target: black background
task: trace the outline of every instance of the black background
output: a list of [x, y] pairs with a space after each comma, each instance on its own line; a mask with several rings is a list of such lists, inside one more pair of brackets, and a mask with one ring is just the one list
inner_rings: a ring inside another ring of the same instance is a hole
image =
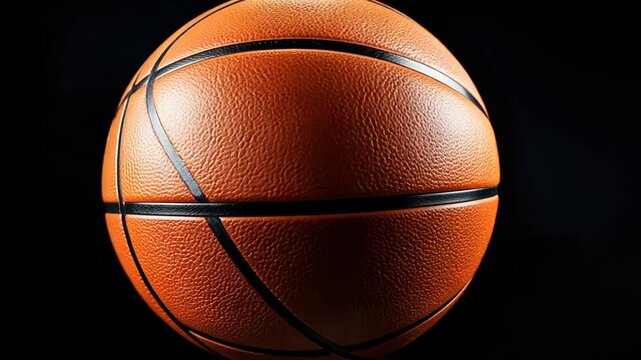
[[[398, 359], [452, 359], [468, 357], [507, 359], [540, 359], [568, 357], [587, 359], [624, 359], [641, 357], [638, 347], [641, 294], [639, 287], [640, 248], [639, 213], [637, 209], [639, 178], [639, 139], [633, 128], [638, 119], [638, 65], [630, 51], [636, 44], [633, 15], [601, 6], [571, 5], [567, 8], [525, 9], [508, 16], [493, 15], [502, 9], [492, 7], [464, 8], [461, 4], [441, 5], [421, 11], [422, 2], [388, 2], [416, 19], [446, 44], [470, 73], [488, 106], [499, 145], [502, 166], [501, 203], [493, 240], [474, 282], [457, 306], [426, 335], [394, 356]], [[37, 321], [28, 323], [30, 330], [43, 335], [38, 343], [49, 353], [71, 355], [139, 356], [204, 360], [208, 357], [169, 330], [140, 300], [118, 264], [106, 232], [100, 195], [101, 161], [108, 128], [123, 90], [144, 59], [169, 35], [188, 20], [219, 3], [195, 0], [75, 2], [65, 1], [37, 7], [30, 4], [36, 25], [29, 47], [36, 43], [36, 66], [28, 70], [29, 81], [22, 84], [23, 93], [32, 94], [35, 86], [45, 93], [44, 102], [30, 105], [29, 112], [42, 114], [38, 127], [39, 140], [32, 145], [39, 159], [19, 162], [37, 192], [39, 221], [29, 230], [50, 262], [38, 282], [57, 290], [37, 296], [29, 311], [37, 315]], [[71, 332], [58, 330], [63, 325], [76, 330]]]

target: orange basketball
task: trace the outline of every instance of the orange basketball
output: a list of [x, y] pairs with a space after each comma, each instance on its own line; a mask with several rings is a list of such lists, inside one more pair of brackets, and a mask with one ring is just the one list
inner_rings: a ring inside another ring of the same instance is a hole
[[127, 89], [109, 133], [103, 169], [103, 193], [110, 236], [120, 260], [133, 284], [152, 309], [177, 332], [202, 349], [232, 359], [376, 359], [396, 350], [423, 334], [453, 306], [473, 277], [490, 239], [498, 204], [499, 163], [493, 131], [480, 96], [463, 68], [441, 43], [411, 19], [373, 0], [243, 0], [228, 2], [196, 18], [168, 39], [143, 65]]

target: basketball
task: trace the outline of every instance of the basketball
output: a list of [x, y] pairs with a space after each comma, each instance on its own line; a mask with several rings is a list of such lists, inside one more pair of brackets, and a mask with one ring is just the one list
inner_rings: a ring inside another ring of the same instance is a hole
[[109, 132], [104, 160], [102, 191], [109, 234], [117, 255], [133, 285], [152, 310], [180, 335], [205, 351], [233, 360], [305, 359], [376, 359], [390, 354], [424, 334], [454, 306], [474, 276], [490, 240], [498, 205], [499, 162], [495, 138], [483, 100], [466, 72], [444, 45], [412, 19], [380, 2], [366, 0], [241, 0], [225, 3], [192, 20], [163, 43], [140, 68], [125, 91]]

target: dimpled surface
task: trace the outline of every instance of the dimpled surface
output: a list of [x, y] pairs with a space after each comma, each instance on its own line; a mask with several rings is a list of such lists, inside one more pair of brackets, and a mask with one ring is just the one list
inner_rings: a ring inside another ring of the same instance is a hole
[[154, 96], [158, 112], [169, 137], [210, 200], [220, 201], [320, 199], [421, 193], [484, 187], [498, 184], [498, 161], [492, 128], [482, 112], [461, 95], [431, 78], [397, 65], [359, 56], [325, 51], [305, 51], [288, 50], [239, 54], [205, 61], [166, 75], [155, 82]]
[[215, 239], [205, 220], [200, 218], [171, 218], [145, 217], [129, 215], [127, 221], [133, 245], [145, 273], [160, 298], [174, 315], [183, 323], [194, 329], [228, 341], [249, 345], [268, 348], [297, 350], [318, 348], [295, 331], [273, 312], [246, 283]]
[[432, 312], [451, 298], [467, 284], [478, 266], [486, 248], [491, 232], [498, 199], [492, 198], [469, 203], [380, 213], [305, 217], [247, 218], [223, 219], [229, 234], [263, 281], [279, 298], [289, 308], [314, 329], [339, 344], [351, 345], [378, 338], [414, 322]]
[[[419, 72], [375, 58], [338, 51], [293, 49], [251, 51], [202, 60], [161, 75], [148, 87], [145, 81], [155, 62], [162, 68], [198, 52], [236, 43], [269, 39], [310, 38], [356, 43], [399, 54], [432, 67], [461, 84], [482, 104], [479, 94], [460, 64], [438, 40], [409, 18], [372, 0], [250, 0], [229, 2], [187, 24], [150, 55], [126, 91], [142, 80], [134, 92], [123, 98], [108, 136], [103, 173], [104, 202], [196, 202], [162, 145], [150, 122], [150, 100], [173, 149], [210, 202], [321, 200], [415, 194], [484, 188], [499, 185], [500, 170], [493, 130], [484, 112], [459, 92]], [[474, 275], [489, 242], [498, 204], [496, 197], [450, 205], [368, 213], [303, 216], [228, 217], [220, 219], [232, 242], [259, 279], [292, 314], [323, 337], [363, 357], [376, 358], [391, 353], [427, 331], [452, 307]], [[342, 358], [326, 352], [281, 318], [246, 280], [221, 245], [204, 218], [107, 214], [107, 224], [117, 255], [134, 286], [156, 314], [192, 343], [235, 360], [302, 359], [336, 360]], [[314, 357], [290, 352], [314, 352]]]
[[122, 217], [118, 214], [107, 214], [106, 217], [107, 226], [111, 240], [118, 258], [126, 273], [135, 288], [150, 308], [164, 321], [173, 329], [195, 345], [200, 346], [182, 329], [174, 322], [162, 308], [151, 293], [142, 278], [137, 268], [135, 263], [123, 229]]
[[123, 200], [131, 202], [136, 201], [194, 201], [192, 196], [174, 168], [170, 160], [164, 152], [154, 133], [148, 118], [145, 100], [145, 89], [144, 87], [130, 97], [124, 120], [121, 142], [121, 188]]

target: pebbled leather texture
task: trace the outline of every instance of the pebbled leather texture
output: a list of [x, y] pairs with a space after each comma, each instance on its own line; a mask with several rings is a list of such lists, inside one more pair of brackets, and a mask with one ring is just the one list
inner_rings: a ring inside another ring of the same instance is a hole
[[124, 122], [121, 149], [121, 182], [123, 199], [128, 202], [145, 201], [167, 201], [184, 202], [193, 201], [193, 197], [179, 176], [157, 139], [148, 117], [145, 99], [145, 86], [131, 96]]
[[204, 349], [201, 345], [196, 342], [172, 320], [163, 310], [151, 294], [149, 290], [146, 286], [133, 260], [124, 232], [120, 214], [106, 214], [106, 221], [109, 234], [117, 256], [126, 273], [136, 290], [147, 304], [154, 312], [160, 318], [175, 331], [188, 341], [197, 346]]
[[470, 281], [483, 256], [492, 231], [499, 197], [488, 199], [462, 204], [368, 214], [264, 218], [227, 218], [222, 220], [229, 234], [252, 267], [262, 280], [289, 309], [318, 332], [334, 342], [345, 346], [357, 344], [384, 336], [419, 320], [432, 312], [450, 299]]
[[[224, 56], [189, 65], [157, 78], [153, 88], [153, 98], [163, 130], [210, 202], [320, 200], [428, 193], [497, 186], [500, 179], [499, 160], [492, 128], [484, 113], [462, 95], [439, 82], [407, 68], [365, 56], [320, 50], [269, 50]], [[416, 322], [448, 301], [472, 279], [490, 239], [499, 197], [443, 206], [361, 214], [311, 216], [222, 218], [233, 242], [262, 281], [290, 311], [324, 337], [346, 347], [379, 338]], [[223, 250], [204, 219], [131, 215], [125, 217], [135, 255], [144, 271], [140, 274], [126, 240], [120, 215], [107, 214], [107, 226], [117, 254], [132, 283], [154, 312], [185, 338], [199, 346], [199, 342], [229, 358], [239, 360], [302, 358], [267, 355], [249, 351], [247, 347], [293, 351], [320, 349], [283, 321], [252, 289]], [[160, 67], [200, 51], [234, 43], [264, 39], [318, 38], [358, 43], [400, 54], [433, 67], [459, 82], [481, 101], [476, 89], [459, 63], [439, 41], [408, 17], [368, 0], [250, 0], [220, 5], [225, 9], [211, 16], [201, 15], [176, 33], [196, 24], [169, 49]], [[191, 202], [195, 200], [164, 151], [150, 123], [144, 84], [119, 109], [108, 136], [104, 162], [102, 190], [104, 202]], [[363, 356], [376, 358], [396, 350], [428, 330], [454, 303], [421, 325], [377, 346], [356, 352]], [[138, 79], [145, 77], [162, 52], [177, 37], [175, 33], [139, 69]], [[117, 170], [118, 129], [126, 105]], [[214, 340], [184, 331], [190, 327]], [[314, 359], [331, 360], [340, 358], [329, 354]], [[119, 170], [122, 200], [116, 183]]]
[[217, 338], [234, 343], [272, 349], [299, 350], [318, 349], [318, 346], [310, 342], [288, 325], [270, 309], [245, 281], [214, 237], [204, 218], [181, 218], [140, 216], [128, 215], [127, 222], [134, 249], [147, 277], [162, 301], [181, 322], [189, 327]]
[[[250, 264], [261, 278], [298, 317], [337, 343], [348, 346], [379, 338], [415, 322], [443, 304], [466, 285], [482, 258], [492, 229], [498, 197], [470, 203], [368, 214], [271, 218], [224, 218], [225, 226]], [[244, 281], [213, 237], [203, 218], [175, 218], [127, 215], [127, 222], [134, 249], [146, 276], [162, 301], [182, 324], [225, 341], [270, 349], [302, 350], [317, 349], [274, 314]], [[122, 229], [119, 215], [109, 214], [107, 218], [111, 237], [120, 260], [135, 286], [155, 312], [176, 330], [184, 334], [163, 312], [146, 288], [132, 260]], [[452, 303], [426, 322], [394, 339], [360, 352], [364, 356], [379, 357], [399, 348], [427, 331], [451, 307]]]
[[[299, 200], [410, 194], [476, 188], [496, 185], [499, 180], [497, 152], [492, 128], [485, 116], [466, 98], [431, 78], [396, 65], [360, 56], [323, 51], [283, 50], [232, 55], [195, 64], [159, 78], [155, 83], [154, 98], [157, 110], [169, 138], [210, 201]], [[183, 192], [177, 194], [174, 189], [181, 186], [177, 178], [170, 189], [162, 184], [176, 177], [161, 151], [157, 152], [146, 114], [137, 115], [146, 107], [139, 91], [132, 98], [130, 127], [142, 121], [140, 129], [126, 129], [123, 144], [126, 154], [123, 170], [137, 172], [125, 187], [125, 201], [152, 201], [144, 196], [153, 196], [153, 201], [188, 201]]]

